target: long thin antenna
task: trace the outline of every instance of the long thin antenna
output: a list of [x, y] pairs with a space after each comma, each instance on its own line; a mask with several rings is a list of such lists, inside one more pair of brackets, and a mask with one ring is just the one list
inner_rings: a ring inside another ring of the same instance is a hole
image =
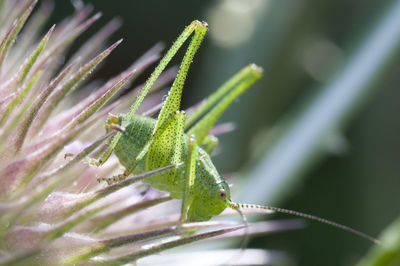
[[326, 224], [331, 226], [336, 227], [354, 234], [364, 238], [374, 243], [375, 244], [382, 245], [381, 241], [371, 236], [347, 226], [338, 223], [322, 218], [308, 214], [286, 209], [276, 207], [251, 204], [229, 203], [229, 206], [233, 209], [237, 210], [238, 209], [258, 209], [269, 210], [275, 212], [287, 214], [304, 218]]
[[241, 217], [244, 225], [245, 225], [245, 228], [244, 237], [241, 242], [240, 249], [245, 249], [248, 243], [249, 237], [248, 226], [248, 222], [246, 217], [240, 209], [240, 208], [236, 203], [230, 204], [232, 203], [229, 203], [229, 207], [233, 209], [238, 212], [238, 213]]
[[249, 232], [248, 221], [246, 217], [241, 210], [239, 206], [236, 205], [238, 204], [228, 202], [228, 206], [232, 209], [236, 211], [240, 216], [242, 220], [244, 225], [245, 225], [244, 230], [244, 235], [242, 239], [240, 244], [240, 252], [239, 252], [235, 254], [224, 263], [220, 265], [226, 265], [231, 264], [230, 262], [234, 261], [235, 258], [239, 256], [240, 256], [241, 252], [243, 252], [247, 246], [249, 239]]

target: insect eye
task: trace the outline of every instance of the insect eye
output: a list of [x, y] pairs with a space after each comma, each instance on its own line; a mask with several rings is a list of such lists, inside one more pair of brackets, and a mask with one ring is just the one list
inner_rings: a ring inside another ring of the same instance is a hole
[[227, 195], [226, 196], [226, 191], [224, 189], [220, 189], [218, 193], [218, 196], [220, 200], [225, 200]]

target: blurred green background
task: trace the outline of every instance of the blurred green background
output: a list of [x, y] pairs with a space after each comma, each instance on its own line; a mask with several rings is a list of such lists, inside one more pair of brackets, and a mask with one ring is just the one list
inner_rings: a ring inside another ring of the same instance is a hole
[[[96, 11], [103, 11], [103, 18], [92, 27], [92, 33], [114, 17], [119, 17], [124, 21], [121, 29], [113, 36], [112, 41], [123, 37], [124, 41], [96, 74], [97, 78], [106, 78], [114, 75], [128, 66], [154, 44], [161, 41], [169, 45], [192, 19], [206, 20], [209, 24], [209, 33], [194, 62], [184, 92], [184, 107], [189, 107], [213, 91], [234, 73], [249, 63], [256, 63], [264, 68], [266, 75], [223, 116], [222, 121], [233, 121], [237, 123], [236, 131], [220, 137], [220, 152], [213, 160], [221, 173], [240, 172], [241, 185], [234, 186], [236, 190], [243, 188], [233, 199], [249, 200], [253, 203], [264, 203], [317, 215], [352, 227], [375, 236], [399, 215], [400, 161], [400, 89], [400, 59], [398, 43], [394, 44], [384, 62], [384, 67], [379, 66], [374, 77], [359, 75], [369, 83], [352, 102], [349, 111], [343, 111], [343, 120], [327, 139], [312, 155], [305, 154], [299, 167], [285, 180], [267, 174], [255, 181], [257, 171], [268, 158], [269, 153], [302, 111], [306, 110], [320, 93], [329, 87], [351, 61], [360, 46], [365, 45], [365, 40], [398, 1], [350, 0], [323, 1], [317, 0], [294, 0], [158, 1], [92, 1]], [[286, 251], [298, 265], [354, 265], [367, 251], [372, 244], [356, 236], [322, 224], [308, 221], [304, 230], [286, 232], [252, 239], [249, 246]], [[55, 22], [74, 11], [70, 1], [57, 1], [50, 22]], [[286, 169], [294, 167], [281, 156], [278, 161]], [[277, 183], [280, 189], [273, 194], [268, 193]], [[364, 64], [368, 64], [368, 55], [373, 56], [374, 52], [366, 55]], [[291, 154], [291, 146], [287, 146], [286, 153]], [[258, 190], [254, 197], [246, 197], [253, 194], [253, 189]], [[311, 120], [306, 122], [312, 129], [313, 124]], [[81, 39], [87, 39], [91, 33], [87, 33]], [[176, 65], [182, 57], [175, 59]]]

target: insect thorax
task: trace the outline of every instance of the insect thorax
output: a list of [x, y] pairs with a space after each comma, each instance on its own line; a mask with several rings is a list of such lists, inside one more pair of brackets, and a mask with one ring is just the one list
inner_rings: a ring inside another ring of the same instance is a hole
[[[126, 168], [130, 168], [135, 162], [136, 157], [142, 150], [145, 145], [150, 139], [152, 135], [156, 120], [149, 117], [135, 115], [132, 121], [125, 126], [126, 134], [123, 134], [116, 146], [114, 152], [118, 158], [120, 163]], [[134, 172], [139, 173], [145, 171], [145, 157], [139, 163], [136, 168]]]

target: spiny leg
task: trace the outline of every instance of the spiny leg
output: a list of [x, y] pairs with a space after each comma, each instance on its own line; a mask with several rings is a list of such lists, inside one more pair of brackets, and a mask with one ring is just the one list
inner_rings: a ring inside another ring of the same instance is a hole
[[[185, 116], [184, 112], [179, 112], [182, 92], [188, 71], [195, 54], [201, 43], [208, 28], [207, 23], [201, 23], [201, 25], [195, 28], [195, 32], [182, 61], [180, 68], [161, 110], [154, 129], [154, 135], [155, 137], [160, 128], [162, 128], [168, 119], [173, 115], [177, 118], [176, 124], [171, 127], [169, 124], [170, 129], [164, 130], [160, 133], [158, 138], [152, 138], [149, 142], [149, 146], [150, 146], [146, 163], [146, 170], [151, 170], [165, 165], [165, 163], [172, 164], [181, 162], [182, 154], [182, 148], [185, 120]], [[146, 152], [146, 146], [138, 157], [144, 157], [143, 153]], [[168, 154], [172, 154], [169, 157]]]
[[[196, 21], [192, 22], [189, 26], [187, 26], [171, 47], [153, 72], [138, 96], [136, 100], [131, 107], [131, 108], [125, 119], [124, 124], [129, 123], [133, 118], [135, 114], [148, 92], [170, 61], [190, 35], [195, 32], [191, 43], [185, 56], [186, 60], [183, 61], [173, 87], [183, 86], [184, 81], [191, 61], [200, 43], [203, 38], [208, 26], [205, 22]], [[93, 165], [99, 166], [105, 162], [110, 156], [122, 135], [122, 133], [117, 133], [112, 139], [110, 144], [107, 149], [103, 154], [99, 160], [92, 160]], [[166, 114], [161, 118], [164, 120], [169, 116]], [[158, 121], [157, 124], [158, 125], [165, 121]], [[186, 54], [190, 54], [190, 56], [186, 56]]]
[[[179, 71], [167, 98], [159, 115], [154, 131], [153, 136], [144, 147], [137, 157], [134, 164], [122, 174], [106, 180], [108, 183], [121, 181], [130, 175], [144, 155], [148, 152], [146, 166], [146, 170], [150, 170], [171, 164], [179, 163], [181, 160], [181, 148], [174, 147], [182, 144], [182, 139], [184, 127], [184, 113], [178, 112], [180, 105], [182, 91], [189, 67], [198, 48], [207, 30], [207, 24], [196, 21], [190, 25], [195, 25], [194, 30], [194, 35], [182, 61]], [[120, 133], [118, 133], [113, 139], [108, 149], [101, 159], [105, 157], [107, 160], [114, 148], [114, 144]], [[126, 117], [125, 122], [131, 120], [130, 115], [136, 104], [136, 101], [131, 110]], [[172, 160], [169, 159], [168, 153], [172, 155]], [[188, 36], [181, 42], [183, 43]], [[135, 114], [132, 113], [131, 118]], [[168, 121], [171, 117], [173, 119]], [[157, 155], [162, 154], [161, 157]]]
[[208, 28], [207, 24], [203, 23], [202, 26], [196, 28], [195, 33], [181, 63], [180, 68], [172, 86], [168, 94], [168, 96], [161, 110], [156, 123], [155, 130], [162, 125], [169, 116], [180, 109], [180, 106], [182, 91], [190, 65], [193, 60], [194, 56], [200, 45]]
[[127, 171], [125, 171], [121, 174], [120, 174], [110, 177], [112, 178], [106, 177], [102, 177], [97, 179], [98, 182], [106, 181], [108, 185], [111, 185], [122, 181], [126, 179], [126, 178], [130, 175], [125, 172]]
[[194, 124], [197, 120], [215, 105], [218, 101], [232, 90], [236, 88], [238, 84], [248, 77], [251, 65], [245, 67], [238, 72], [225, 82], [213, 93], [205, 99], [203, 101], [199, 107], [187, 118], [185, 125], [186, 128], [188, 128]]
[[[195, 32], [182, 61], [180, 68], [161, 110], [154, 129], [153, 136], [138, 155], [135, 161], [139, 161], [148, 151], [150, 146], [149, 157], [156, 153], [158, 148], [166, 145], [158, 141], [159, 143], [155, 145], [155, 139], [159, 137], [160, 139], [164, 138], [167, 144], [177, 136], [180, 137], [183, 136], [184, 124], [177, 124], [179, 128], [182, 127], [182, 133], [174, 136], [169, 134], [171, 130], [164, 129], [160, 131], [161, 127], [168, 127], [171, 125], [166, 125], [168, 119], [176, 114], [181, 114], [185, 119], [184, 112], [179, 112], [180, 105], [183, 86], [191, 63], [193, 60], [194, 56], [200, 45], [208, 28], [208, 24], [195, 21], [198, 25], [194, 30]], [[147, 159], [148, 163], [145, 165], [154, 165], [158, 167], [162, 166], [157, 162], [151, 162]], [[179, 153], [174, 153], [175, 157]], [[179, 161], [173, 162], [178, 164]], [[165, 149], [169, 150], [169, 146]]]
[[193, 199], [192, 194], [193, 189], [195, 180], [197, 152], [197, 145], [194, 136], [190, 136], [188, 143], [188, 154], [186, 160], [185, 182], [184, 193], [182, 198], [181, 215], [179, 221], [179, 225], [182, 225], [187, 219], [187, 212], [191, 204]]
[[[106, 130], [115, 130], [122, 134], [126, 134], [127, 133], [125, 129], [121, 126], [120, 125], [121, 122], [119, 117], [109, 113], [108, 116], [109, 118], [106, 123]], [[116, 183], [120, 181], [122, 181], [127, 178], [128, 174], [125, 172], [121, 174], [111, 177], [112, 178], [102, 177], [97, 179], [98, 182], [105, 181], [110, 185]], [[88, 162], [90, 165], [94, 165], [96, 162], [96, 160], [89, 157]]]
[[[187, 133], [189, 135], [195, 135], [196, 139], [198, 145], [202, 145], [208, 133], [211, 128], [219, 118], [232, 103], [236, 99], [250, 87], [254, 82], [260, 78], [263, 72], [261, 68], [253, 64], [251, 64], [237, 73], [225, 83], [213, 94], [206, 100], [205, 104], [198, 108], [188, 119], [185, 126], [188, 128], [199, 118], [206, 112], [211, 109], [207, 114], [194, 125], [190, 129]], [[220, 100], [220, 103], [216, 102]], [[216, 105], [212, 108], [215, 103]]]
[[[121, 125], [121, 117], [119, 117], [113, 114], [109, 113], [108, 116], [108, 118], [105, 125], [106, 129], [106, 132], [109, 132], [109, 130], [115, 130], [119, 132], [124, 134], [126, 133], [124, 128]], [[95, 166], [96, 167], [100, 166], [99, 161], [98, 159], [88, 157], [84, 160], [91, 166]], [[109, 146], [112, 141], [112, 137], [105, 148], [106, 151]], [[110, 156], [112, 154], [110, 153], [107, 158], [102, 162], [105, 163]], [[102, 152], [103, 154], [105, 153], [103, 152]]]

